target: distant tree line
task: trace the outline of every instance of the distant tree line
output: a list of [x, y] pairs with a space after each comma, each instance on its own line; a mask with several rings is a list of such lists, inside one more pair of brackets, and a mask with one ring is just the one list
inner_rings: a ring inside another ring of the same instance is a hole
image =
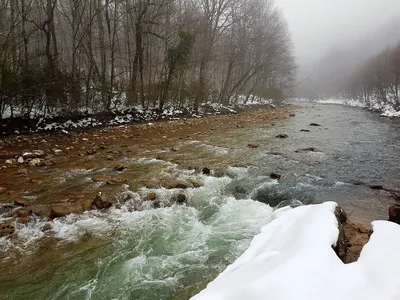
[[376, 104], [380, 107], [388, 105], [394, 108], [395, 110], [400, 111], [400, 43], [396, 46], [388, 48], [378, 54], [367, 61], [355, 71], [343, 95], [347, 98], [357, 99], [361, 100], [367, 104], [367, 106], [372, 107]]
[[167, 105], [198, 108], [201, 102], [209, 101], [233, 105], [239, 95], [253, 95], [280, 100], [291, 90], [295, 73], [295, 67], [290, 36], [284, 18], [271, 0], [0, 0], [0, 116], [7, 110], [13, 115], [51, 114], [57, 112], [68, 114], [79, 112], [98, 112], [111, 110], [119, 103], [130, 106], [137, 105], [162, 108]]

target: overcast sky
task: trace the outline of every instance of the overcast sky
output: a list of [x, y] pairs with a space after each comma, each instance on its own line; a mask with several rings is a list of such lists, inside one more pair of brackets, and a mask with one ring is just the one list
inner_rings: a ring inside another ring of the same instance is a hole
[[275, 2], [282, 10], [288, 22], [296, 49], [296, 54], [299, 64], [303, 65], [319, 58], [334, 46], [356, 39], [361, 39], [376, 28], [377, 29], [395, 17], [400, 15], [400, 0], [275, 0]]

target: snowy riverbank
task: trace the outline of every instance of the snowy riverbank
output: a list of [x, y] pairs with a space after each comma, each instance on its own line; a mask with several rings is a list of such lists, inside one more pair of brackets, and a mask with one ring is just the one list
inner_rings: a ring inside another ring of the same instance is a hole
[[237, 300], [241, 299], [264, 300], [289, 300], [296, 299], [313, 300], [330, 299], [357, 300], [376, 299], [394, 300], [400, 298], [400, 288], [397, 281], [397, 271], [400, 267], [400, 260], [398, 256], [400, 249], [400, 225], [386, 221], [373, 221], [373, 233], [369, 241], [362, 251], [359, 260], [352, 264], [345, 265], [338, 257], [332, 248], [337, 241], [339, 232], [338, 227], [338, 222], [334, 214], [337, 203], [327, 202], [322, 204], [298, 207], [294, 209], [286, 208], [275, 211], [274, 216], [275, 220], [265, 226], [253, 240], [250, 246], [243, 254], [200, 293], [191, 299], [196, 300]]
[[33, 110], [29, 117], [24, 116], [21, 112], [14, 112], [14, 117], [11, 117], [10, 112], [5, 112], [1, 117], [1, 124], [0, 133], [4, 135], [7, 134], [14, 134], [38, 132], [52, 132], [57, 131], [66, 133], [71, 130], [87, 129], [91, 128], [158, 121], [163, 120], [175, 120], [185, 118], [200, 118], [206, 116], [215, 115], [234, 114], [241, 110], [255, 106], [261, 106], [265, 105], [274, 106], [272, 100], [265, 99], [258, 97], [252, 97], [248, 98], [242, 94], [235, 102], [235, 105], [225, 105], [210, 102], [204, 103], [196, 110], [187, 106], [183, 107], [176, 107], [170, 106], [161, 110], [154, 106], [145, 108], [139, 105], [135, 106], [117, 105], [110, 111], [95, 114], [89, 111], [79, 111], [71, 116], [66, 116], [61, 112], [54, 112], [45, 116], [38, 114]]
[[396, 110], [393, 105], [385, 104], [381, 104], [376, 101], [371, 101], [371, 104], [368, 106], [366, 103], [356, 99], [331, 98], [325, 99], [312, 100], [304, 99], [294, 99], [294, 101], [299, 102], [306, 102], [324, 104], [331, 104], [348, 106], [353, 107], [367, 108], [372, 111], [376, 111], [380, 113], [382, 117], [400, 117], [400, 111]]

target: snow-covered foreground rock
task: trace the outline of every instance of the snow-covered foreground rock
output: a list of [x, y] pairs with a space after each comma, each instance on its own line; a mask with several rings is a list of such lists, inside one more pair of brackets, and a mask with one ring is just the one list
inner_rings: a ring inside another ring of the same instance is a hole
[[275, 211], [275, 220], [265, 226], [253, 240], [246, 252], [223, 272], [200, 293], [191, 300], [325, 300], [333, 299], [347, 300], [390, 300], [400, 299], [400, 286], [398, 280], [398, 271], [400, 267], [400, 225], [386, 221], [373, 221], [373, 233], [368, 243], [364, 248], [358, 261], [354, 263], [345, 265], [337, 256], [332, 248], [338, 237], [338, 223], [334, 214], [337, 203], [328, 202], [318, 205], [304, 206], [293, 209], [285, 208]]

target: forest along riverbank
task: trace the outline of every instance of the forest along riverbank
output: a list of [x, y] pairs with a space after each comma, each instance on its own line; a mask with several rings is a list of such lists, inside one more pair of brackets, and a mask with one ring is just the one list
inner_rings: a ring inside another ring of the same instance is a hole
[[[3, 141], [2, 161], [28, 152], [39, 157], [37, 166], [30, 162], [7, 164], [0, 172], [2, 212], [0, 224], [5, 236], [1, 238], [0, 267], [5, 271], [0, 274], [0, 298], [24, 299], [29, 296], [41, 299], [62, 299], [68, 297], [76, 299], [186, 299], [195, 294], [244, 251], [255, 234], [273, 218], [273, 207], [321, 202], [328, 200], [337, 201], [353, 219], [367, 225], [374, 219], [387, 219], [387, 208], [394, 200], [389, 192], [369, 188], [376, 185], [394, 189], [399, 183], [400, 124], [360, 109], [331, 105], [299, 108], [289, 107], [280, 109], [262, 108], [235, 115], [109, 128], [67, 135], [37, 135], [9, 138]], [[80, 212], [93, 206], [98, 208], [62, 217], [69, 212]]]

